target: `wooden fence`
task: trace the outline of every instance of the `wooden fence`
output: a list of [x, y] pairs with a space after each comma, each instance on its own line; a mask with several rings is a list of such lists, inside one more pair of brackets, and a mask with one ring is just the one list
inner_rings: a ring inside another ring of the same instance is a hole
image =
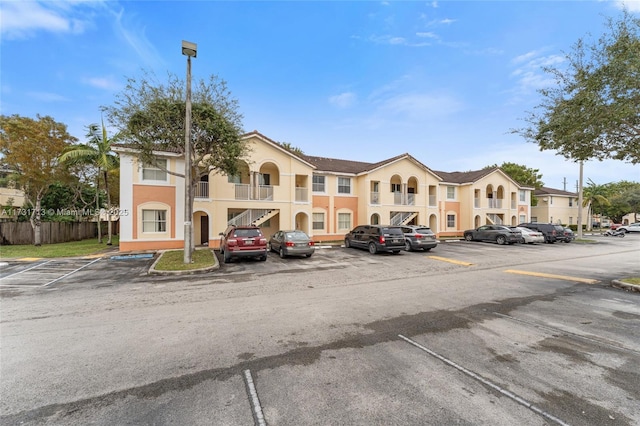
[[[92, 238], [97, 238], [97, 222], [42, 222], [41, 227], [42, 244], [49, 244], [73, 241], [77, 241]], [[34, 231], [30, 222], [0, 222], [0, 245], [9, 245], [34, 244]], [[107, 223], [103, 222], [101, 227], [103, 236], [107, 234]], [[113, 234], [117, 234], [118, 228], [118, 222], [112, 222]]]

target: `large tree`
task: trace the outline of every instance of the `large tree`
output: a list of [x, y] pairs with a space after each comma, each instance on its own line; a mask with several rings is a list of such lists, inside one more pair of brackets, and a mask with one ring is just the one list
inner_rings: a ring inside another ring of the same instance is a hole
[[[86, 164], [94, 167], [98, 170], [96, 182], [96, 200], [99, 200], [100, 177], [102, 177], [105, 189], [107, 200], [107, 226], [108, 230], [107, 245], [112, 245], [112, 222], [111, 217], [112, 207], [109, 186], [109, 175], [119, 168], [119, 159], [116, 154], [112, 151], [112, 144], [117, 140], [118, 134], [110, 138], [109, 137], [103, 121], [100, 127], [98, 124], [92, 124], [88, 126], [87, 138], [89, 139], [87, 143], [71, 146], [66, 151], [60, 158], [61, 162], [67, 164]], [[99, 203], [97, 203], [98, 231], [98, 238], [101, 240]]]
[[565, 56], [566, 61], [559, 67], [546, 67], [542, 69], [555, 77], [556, 86], [541, 90], [542, 102], [524, 118], [529, 126], [515, 131], [530, 141], [538, 144], [541, 150], [554, 150], [568, 159], [583, 161], [591, 159], [603, 160], [608, 158], [629, 161], [635, 164], [640, 162], [640, 20], [625, 10], [619, 20], [607, 19], [608, 31], [593, 43], [581, 38]]
[[[496, 164], [485, 167], [485, 169], [498, 167], [510, 177], [521, 185], [537, 189], [543, 187], [545, 183], [541, 180], [543, 175], [539, 171], [539, 169], [535, 169], [522, 165], [510, 162], [504, 162], [499, 166]], [[532, 193], [531, 202], [532, 205], [537, 205], [537, 198]]]
[[611, 205], [608, 196], [608, 191], [606, 185], [600, 185], [589, 179], [587, 187], [584, 190], [584, 195], [582, 207], [586, 207], [588, 211], [589, 221], [587, 229], [591, 229], [593, 225], [592, 217], [596, 213], [600, 214], [600, 217], [604, 216], [605, 208]]
[[[136, 152], [140, 161], [162, 169], [170, 174], [184, 178], [184, 173], [167, 170], [158, 162], [154, 151], [168, 151], [185, 155], [186, 83], [174, 74], [169, 74], [167, 83], [158, 83], [151, 74], [146, 73], [141, 79], [130, 78], [125, 88], [116, 98], [114, 105], [104, 108], [111, 123], [118, 127], [123, 141]], [[232, 97], [225, 81], [212, 74], [208, 80], [201, 79], [196, 81], [192, 92], [191, 135], [191, 183], [190, 200], [186, 200], [193, 210], [196, 186], [201, 177], [213, 170], [226, 174], [232, 175], [237, 173], [239, 159], [245, 156], [246, 148], [241, 138], [242, 132], [242, 116], [238, 111], [238, 101]], [[193, 243], [194, 239], [190, 238], [192, 246], [184, 249], [194, 251]]]
[[59, 179], [64, 180], [66, 172], [59, 164], [58, 158], [69, 145], [78, 140], [69, 134], [66, 125], [55, 121], [51, 116], [38, 116], [34, 119], [17, 115], [6, 116], [2, 115], [0, 119], [0, 152], [4, 157], [4, 162], [19, 173], [22, 185], [28, 198], [36, 206], [31, 213], [30, 219], [34, 232], [34, 244], [39, 247], [42, 243], [41, 232], [41, 201], [51, 183]]

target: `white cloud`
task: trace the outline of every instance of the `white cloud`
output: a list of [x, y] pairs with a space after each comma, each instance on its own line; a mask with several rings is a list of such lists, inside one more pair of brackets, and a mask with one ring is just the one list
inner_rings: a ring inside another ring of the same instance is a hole
[[66, 102], [70, 101], [70, 99], [58, 94], [49, 92], [27, 92], [26, 95], [31, 98], [38, 101], [43, 102]]
[[554, 67], [561, 64], [566, 60], [563, 56], [554, 54], [545, 56], [541, 56], [544, 49], [524, 53], [512, 59], [511, 63], [518, 66], [511, 73], [511, 77], [515, 78], [516, 82], [515, 86], [512, 92], [517, 95], [531, 94], [537, 90], [555, 85], [554, 77], [544, 72], [542, 67]]
[[640, 12], [640, 0], [625, 0], [623, 1], [619, 0], [614, 2], [619, 9], [623, 9], [625, 8], [631, 12]]
[[356, 102], [357, 98], [356, 94], [352, 92], [345, 92], [338, 95], [331, 96], [328, 101], [333, 105], [339, 108], [347, 108], [351, 106]]
[[106, 77], [92, 77], [83, 79], [83, 83], [97, 88], [108, 90], [116, 90], [120, 88], [120, 84], [116, 81], [110, 76]]
[[418, 32], [417, 31], [416, 36], [423, 38], [429, 38], [438, 39], [439, 37], [435, 33], [431, 32]]
[[88, 24], [84, 14], [81, 18], [77, 17], [77, 6], [88, 4], [95, 6], [101, 4], [97, 2], [53, 2], [25, 1], [4, 1], [0, 10], [1, 30], [2, 35], [9, 39], [19, 39], [32, 37], [39, 31], [58, 33], [64, 33], [79, 34], [84, 32]]
[[400, 115], [412, 119], [424, 119], [451, 114], [459, 111], [462, 107], [462, 103], [454, 97], [446, 94], [430, 93], [412, 93], [402, 93], [389, 97], [381, 102], [379, 109], [382, 112], [394, 115]]

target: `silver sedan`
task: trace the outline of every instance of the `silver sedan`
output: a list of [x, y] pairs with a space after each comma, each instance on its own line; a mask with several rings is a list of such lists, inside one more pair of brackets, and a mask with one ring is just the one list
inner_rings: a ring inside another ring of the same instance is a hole
[[270, 246], [270, 250], [279, 253], [280, 257], [282, 258], [293, 255], [311, 257], [315, 251], [314, 243], [305, 232], [298, 230], [280, 230], [271, 237], [269, 242]]

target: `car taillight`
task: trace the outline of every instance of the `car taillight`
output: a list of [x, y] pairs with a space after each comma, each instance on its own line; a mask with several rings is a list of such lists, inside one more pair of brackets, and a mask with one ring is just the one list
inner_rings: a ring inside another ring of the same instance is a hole
[[415, 234], [416, 239], [420, 239], [424, 237], [423, 236], [422, 234]]
[[266, 238], [260, 238], [259, 243], [262, 245], [267, 243], [267, 242]]
[[379, 236], [379, 243], [381, 244], [385, 244], [385, 237], [383, 236]]
[[309, 241], [308, 245], [310, 246], [314, 246], [316, 244], [312, 241]]
[[288, 247], [292, 247], [295, 246], [295, 243], [290, 241], [288, 241], [284, 244]]
[[237, 244], [237, 240], [233, 239], [229, 239], [227, 242], [228, 246], [236, 246]]

